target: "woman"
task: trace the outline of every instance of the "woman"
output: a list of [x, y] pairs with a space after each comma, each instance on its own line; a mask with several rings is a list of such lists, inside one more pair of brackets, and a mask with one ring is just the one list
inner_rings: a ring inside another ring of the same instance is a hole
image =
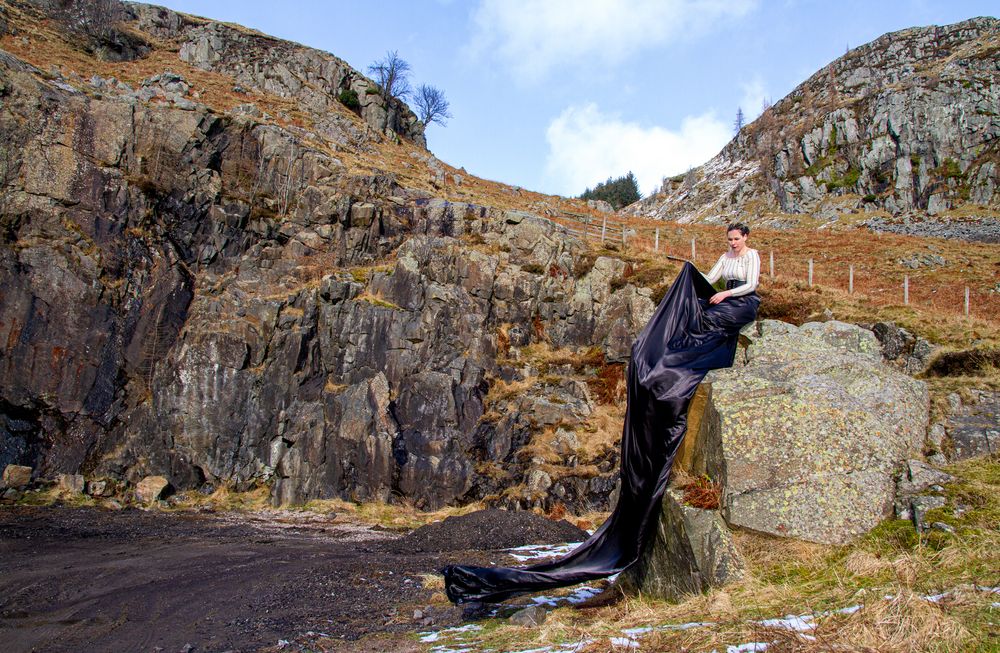
[[[727, 241], [730, 249], [722, 255], [706, 276], [707, 280], [713, 284], [721, 278], [726, 281], [726, 289], [714, 294], [709, 299], [709, 306], [703, 318], [719, 328], [730, 329], [739, 325], [737, 330], [755, 319], [760, 301], [755, 291], [759, 282], [760, 266], [760, 259], [757, 251], [748, 247], [746, 243], [750, 230], [748, 226], [742, 223], [734, 223], [727, 226]], [[735, 352], [735, 339], [733, 343]]]
[[[740, 222], [727, 227], [728, 250], [705, 278], [687, 261], [659, 306], [633, 345], [628, 372], [628, 400], [622, 435], [619, 501], [611, 516], [591, 537], [561, 559], [521, 569], [451, 565], [443, 569], [447, 596], [454, 602], [497, 602], [516, 595], [570, 585], [619, 573], [637, 561], [656, 523], [674, 458], [686, 430], [688, 402], [708, 370], [732, 365], [740, 329], [755, 319], [759, 299], [754, 291], [758, 283], [760, 263], [756, 252], [745, 245], [750, 228]], [[710, 283], [724, 277], [728, 288], [717, 293]]]

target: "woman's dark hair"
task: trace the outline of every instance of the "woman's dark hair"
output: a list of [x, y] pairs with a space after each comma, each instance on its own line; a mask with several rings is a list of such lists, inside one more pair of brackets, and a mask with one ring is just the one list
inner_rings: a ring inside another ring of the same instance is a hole
[[727, 233], [734, 230], [740, 231], [740, 232], [744, 237], [749, 235], [750, 231], [749, 226], [741, 222], [731, 223], [732, 224], [727, 225], [726, 232]]

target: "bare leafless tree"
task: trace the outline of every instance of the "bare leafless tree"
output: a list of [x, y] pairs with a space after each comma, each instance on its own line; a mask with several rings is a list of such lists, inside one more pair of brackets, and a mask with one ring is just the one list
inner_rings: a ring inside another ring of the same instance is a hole
[[423, 84], [418, 87], [414, 99], [414, 103], [417, 109], [418, 117], [426, 128], [432, 121], [444, 126], [447, 120], [452, 117], [449, 110], [450, 106], [443, 92], [435, 87]]
[[55, 15], [72, 28], [86, 34], [98, 37], [106, 37], [114, 30], [117, 23], [125, 19], [127, 13], [124, 4], [119, 0], [57, 0]]
[[381, 95], [387, 103], [392, 98], [404, 99], [410, 94], [409, 75], [411, 68], [408, 62], [401, 58], [396, 51], [389, 51], [383, 59], [377, 61], [369, 66], [368, 70], [378, 85]]
[[383, 59], [377, 61], [369, 66], [368, 70], [378, 85], [380, 94], [382, 98], [385, 111], [384, 130], [388, 127], [389, 122], [391, 102], [394, 97], [403, 101], [411, 92], [408, 79], [411, 68], [408, 62], [401, 58], [396, 51], [388, 51]]

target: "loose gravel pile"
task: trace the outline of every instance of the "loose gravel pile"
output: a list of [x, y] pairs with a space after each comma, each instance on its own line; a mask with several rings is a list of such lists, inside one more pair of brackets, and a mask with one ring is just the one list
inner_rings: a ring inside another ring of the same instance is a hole
[[553, 544], [582, 541], [588, 536], [586, 532], [565, 520], [555, 521], [529, 512], [489, 509], [458, 516], [454, 516], [419, 528], [392, 543], [392, 550], [399, 552], [442, 552], [447, 551], [504, 549], [533, 544]]

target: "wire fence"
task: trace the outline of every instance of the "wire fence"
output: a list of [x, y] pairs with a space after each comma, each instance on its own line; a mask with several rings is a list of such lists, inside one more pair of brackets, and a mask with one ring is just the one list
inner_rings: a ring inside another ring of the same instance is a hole
[[[973, 292], [968, 285], [960, 286], [925, 283], [918, 288], [912, 286], [910, 274], [904, 274], [902, 283], [885, 284], [886, 277], [878, 272], [858, 268], [853, 264], [823, 262], [822, 270], [816, 259], [783, 255], [772, 250], [759, 251], [762, 258], [761, 274], [805, 283], [809, 287], [820, 287], [841, 290], [850, 295], [862, 295], [883, 305], [901, 304], [905, 307], [915, 303], [966, 316], [972, 314], [995, 320], [994, 312], [996, 299], [987, 293]], [[558, 218], [570, 224], [556, 223], [566, 235], [622, 249], [626, 253], [629, 249], [660, 253], [675, 258], [685, 258], [698, 265], [700, 255], [708, 263], [714, 263], [714, 253], [718, 238], [712, 238], [711, 247], [702, 239], [706, 255], [699, 252], [699, 237], [670, 238], [666, 227], [636, 227], [604, 216], [600, 218], [585, 214], [562, 213]]]

